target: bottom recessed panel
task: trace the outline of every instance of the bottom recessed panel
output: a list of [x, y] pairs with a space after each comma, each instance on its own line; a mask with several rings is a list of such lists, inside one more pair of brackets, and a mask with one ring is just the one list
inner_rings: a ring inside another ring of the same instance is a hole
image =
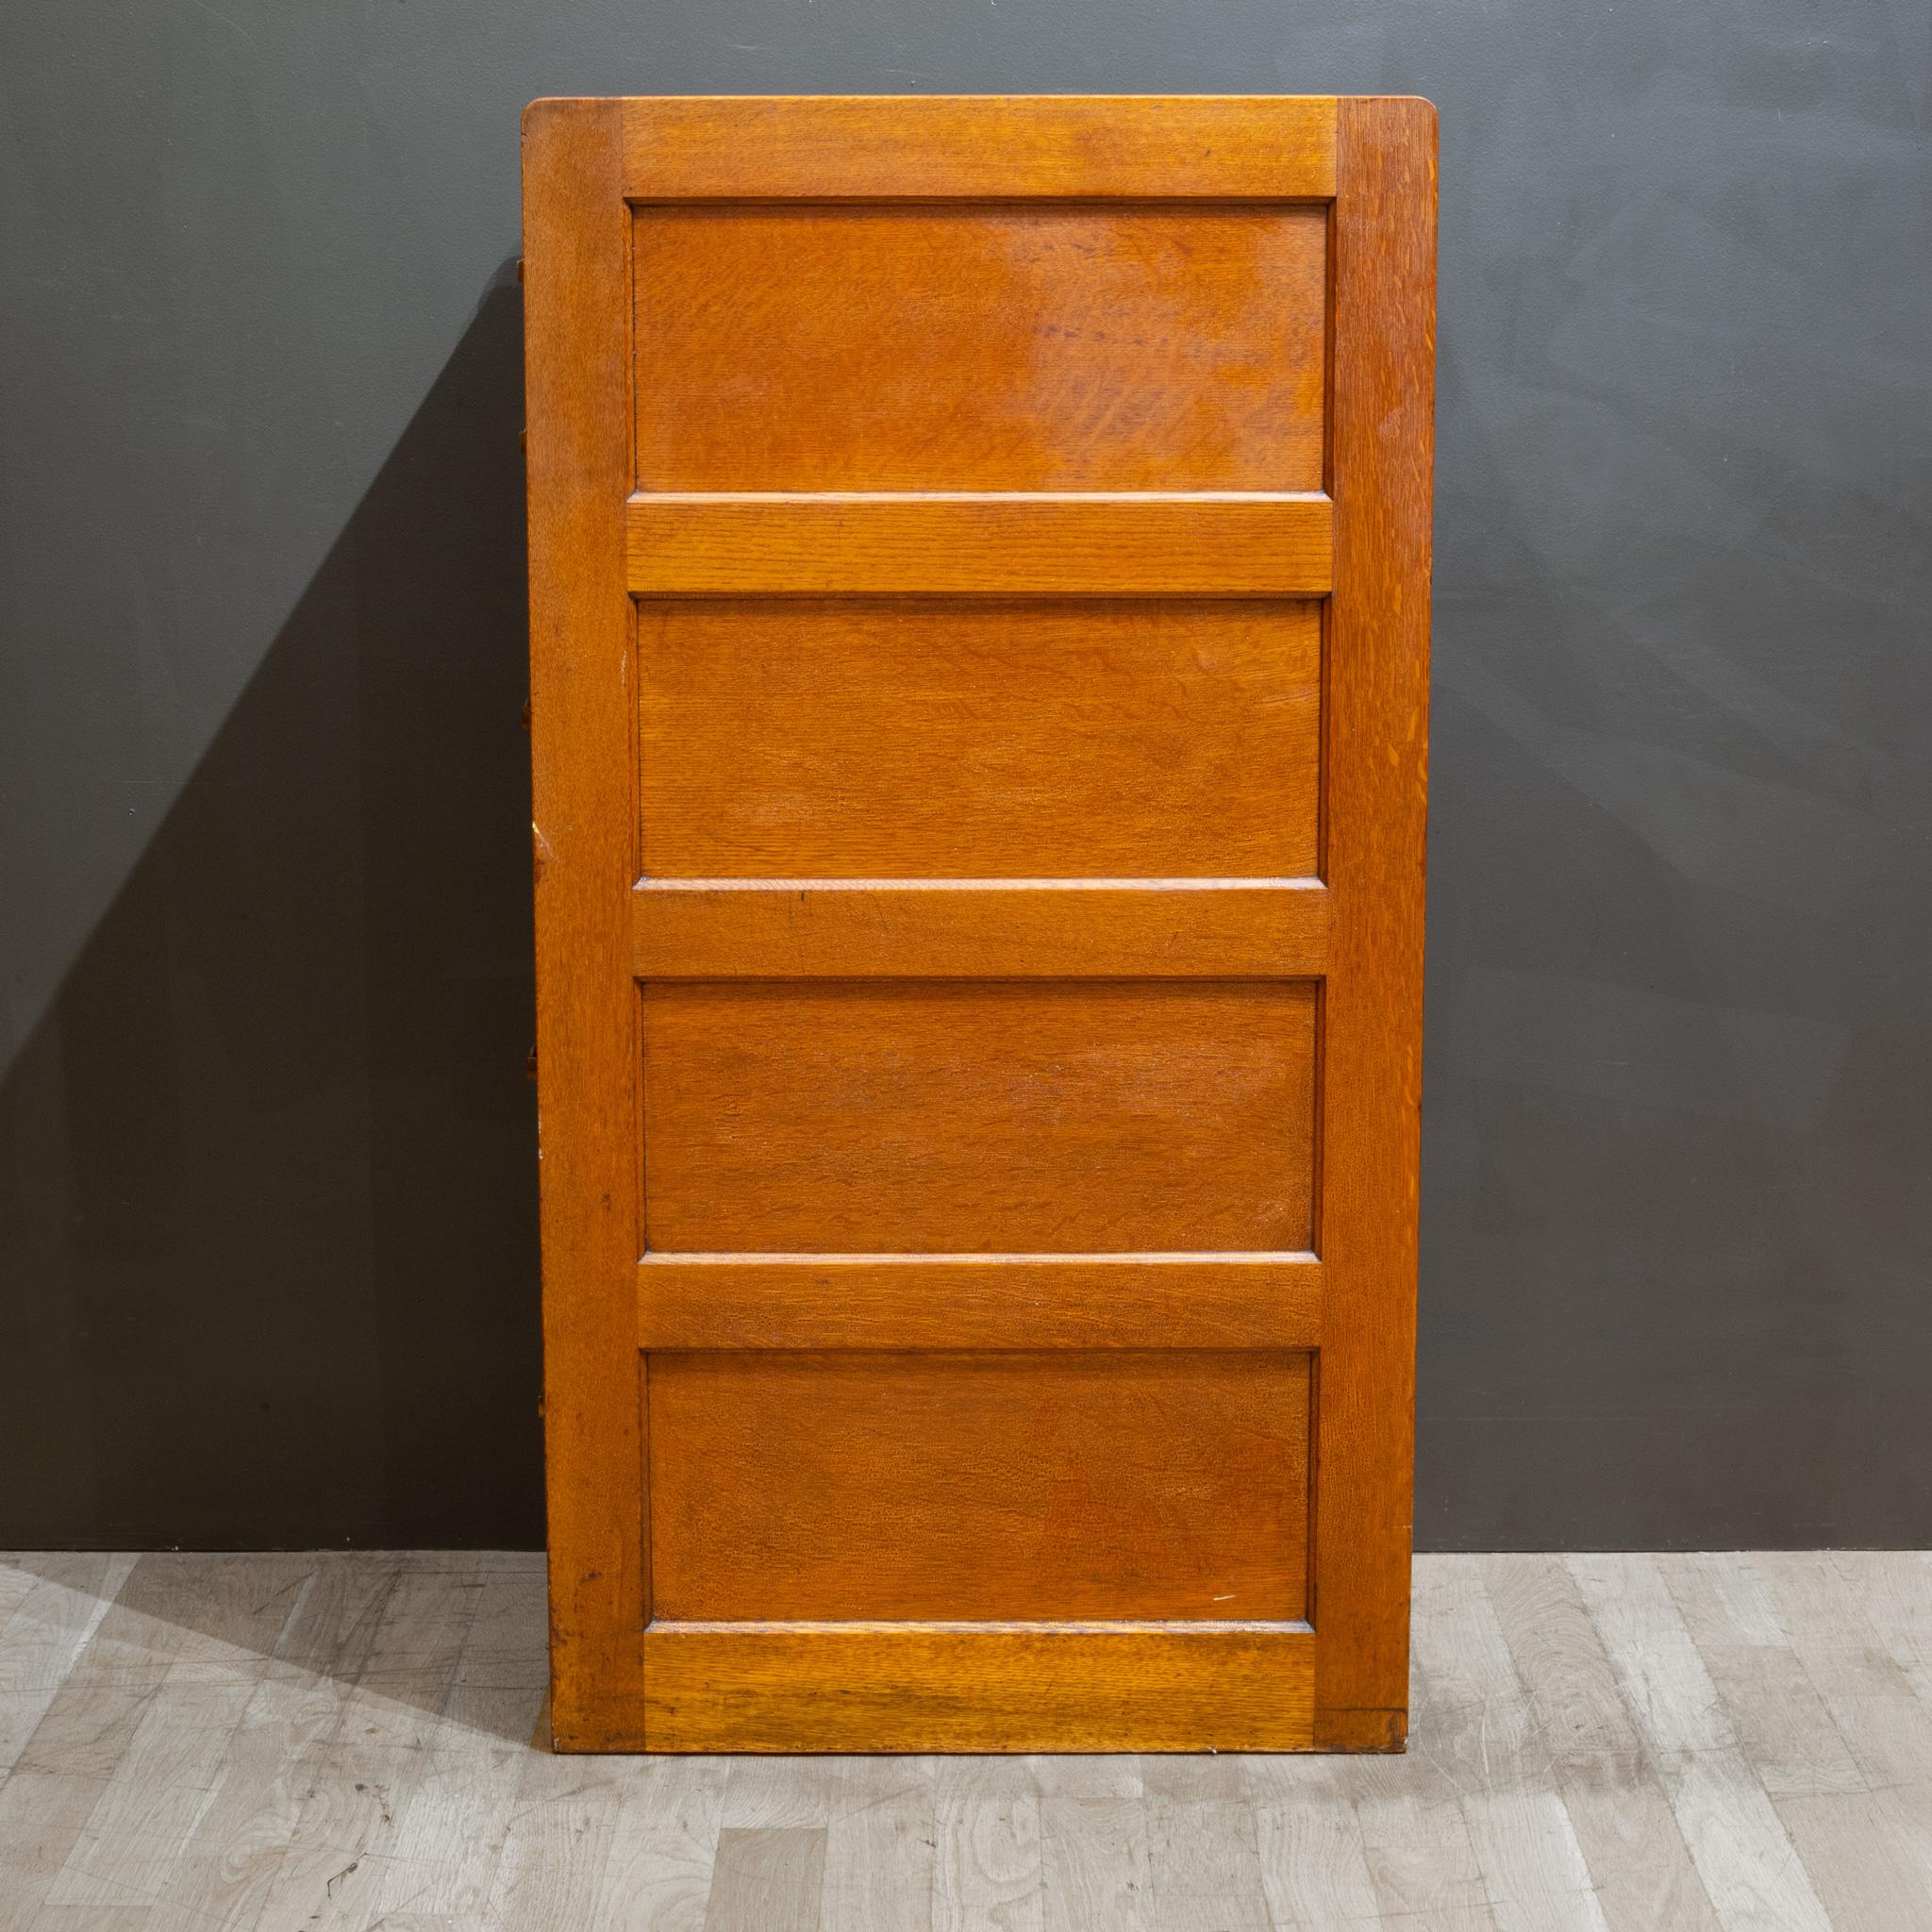
[[718, 1351], [648, 1357], [649, 1530], [654, 1615], [658, 1620], [1159, 1620], [1294, 1621], [1306, 1614], [1308, 1357], [1301, 1353], [1246, 1352], [901, 1354]]

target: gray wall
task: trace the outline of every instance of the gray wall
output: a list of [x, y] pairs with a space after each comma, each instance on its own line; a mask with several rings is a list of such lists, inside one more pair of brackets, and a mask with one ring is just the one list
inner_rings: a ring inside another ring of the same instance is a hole
[[1932, 1391], [1928, 629], [1932, 597], [1927, 106], [1932, 15], [1922, 0], [13, 0], [0, 22], [5, 691], [0, 699], [6, 1008], [0, 1040], [0, 1543], [524, 1543], [541, 1538], [520, 506], [517, 111], [540, 92], [1226, 90], [1427, 92], [1442, 111], [1439, 554], [1418, 1534], [1431, 1547], [1932, 1542]]

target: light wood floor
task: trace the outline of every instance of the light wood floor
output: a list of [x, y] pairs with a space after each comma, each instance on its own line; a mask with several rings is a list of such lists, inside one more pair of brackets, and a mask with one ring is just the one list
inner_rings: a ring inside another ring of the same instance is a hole
[[186, 1932], [192, 1928], [708, 1928], [708, 1932], [996, 1927], [1142, 1932], [1393, 1925], [1419, 1932], [1850, 1928], [1862, 1932], [1932, 1929], [1932, 1556], [1842, 1554], [1433, 1557], [1416, 1563], [1416, 1740], [1407, 1758], [569, 1759], [531, 1747], [542, 1698], [543, 1613], [540, 1559], [523, 1555], [51, 1556], [0, 1559], [0, 1927], [89, 1932]]

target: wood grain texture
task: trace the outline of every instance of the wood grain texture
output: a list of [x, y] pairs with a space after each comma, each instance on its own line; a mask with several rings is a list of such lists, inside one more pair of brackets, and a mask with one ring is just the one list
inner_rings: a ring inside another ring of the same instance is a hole
[[974, 1927], [1000, 1927], [1002, 1932], [1042, 1932], [1042, 1870], [1039, 1795], [1028, 1766], [1008, 1759], [950, 1757], [936, 1759], [934, 1815], [935, 1863], [930, 1919], [937, 1932], [966, 1932]]
[[1619, 1694], [1615, 1674], [1572, 1577], [1546, 1556], [1509, 1556], [1480, 1558], [1481, 1575], [1510, 1654], [1526, 1717], [1524, 1732], [1547, 1747], [1547, 1764], [1535, 1767], [1561, 1797], [1608, 1932], [1647, 1932], [1657, 1926], [1682, 1927], [1684, 1932], [1716, 1932], [1717, 1921], [1672, 1813], [1662, 1780], [1657, 1774]]
[[618, 1780], [591, 1766], [560, 1757], [530, 1752], [522, 1756], [514, 1816], [520, 1822], [505, 1845], [483, 1925], [501, 1932], [553, 1932], [553, 1927], [635, 1923], [635, 1901], [621, 1901], [627, 1917], [601, 1906], [605, 1899], [627, 1793]]
[[629, 590], [638, 596], [826, 595], [1201, 596], [1299, 598], [1326, 594], [1332, 580], [1332, 504], [1321, 492], [1169, 495], [849, 492], [827, 493], [639, 494], [630, 497], [626, 521]]
[[[1774, 1926], [1781, 1932], [1818, 1932], [1831, 1924], [1764, 1788], [1751, 1774], [1714, 1683], [1654, 1561], [1645, 1556], [1573, 1556], [1564, 1563], [1588, 1607], [1647, 1753], [1662, 1768], [1675, 1821], [1721, 1924]], [[1925, 1729], [1924, 1710], [1916, 1713], [1921, 1733]]]
[[[49, 1909], [48, 1898], [73, 1857], [190, 1633], [181, 1586], [208, 1588], [211, 1574], [195, 1561], [150, 1561], [146, 1574], [126, 1557], [62, 1555], [6, 1566], [25, 1584], [22, 1606], [0, 1634], [8, 1677], [28, 1688], [40, 1714], [21, 1731], [9, 1730], [0, 1798], [0, 1924], [8, 1932], [36, 1932]], [[50, 1645], [48, 1624], [84, 1639], [69, 1651], [62, 1637]], [[58, 1674], [42, 1702], [42, 1683]]]
[[[1324, 1928], [1375, 1924], [1380, 1913], [1367, 1864], [1359, 1822], [1339, 1779], [1327, 1785], [1299, 1776], [1278, 1777], [1278, 1760], [1263, 1760], [1270, 1774], [1257, 1792], [1250, 1784], [1243, 1762], [1243, 1787], [1255, 1807], [1256, 1842], [1261, 1869], [1261, 1889], [1277, 1928]], [[1296, 1762], [1291, 1771], [1301, 1774], [1313, 1767]]]
[[1426, 771], [1434, 340], [1436, 112], [1419, 99], [1346, 99], [1338, 104], [1338, 192], [1334, 213], [1334, 309], [1331, 488], [1337, 506], [1337, 566], [1327, 641], [1325, 874], [1331, 898], [1328, 975], [1324, 990], [1320, 1236], [1329, 1293], [1319, 1379], [1316, 1606], [1319, 1649], [1316, 1740], [1339, 1748], [1399, 1747], [1404, 1728], [1413, 1453], [1413, 1380]]
[[625, 106], [625, 193], [633, 200], [852, 200], [1054, 196], [1077, 199], [1326, 199], [1333, 193], [1336, 103], [1329, 97], [905, 96], [631, 99]]
[[1148, 1868], [1157, 1926], [1214, 1926], [1217, 1932], [1278, 1932], [1265, 1898], [1254, 1815], [1249, 1806], [1233, 1797], [1171, 1795], [1150, 1789], [1144, 1802], [1148, 1837]]
[[[731, 1768], [725, 1760], [714, 1758], [696, 1764], [663, 1759], [611, 1768], [618, 1802], [606, 1866], [594, 1906], [585, 1924], [694, 1929], [708, 1914], [715, 1857], [722, 1840]], [[588, 1770], [580, 1760], [562, 1760], [563, 1769]]]
[[1314, 990], [1301, 982], [655, 982], [645, 994], [645, 1227], [652, 1251], [964, 1253], [996, 1242], [1011, 1252], [1297, 1250], [1309, 1246], [1314, 1028]]
[[541, 1590], [521, 1566], [485, 1562], [467, 1582], [468, 1615], [461, 1626], [461, 1647], [423, 1740], [425, 1760], [407, 1803], [390, 1806], [398, 1822], [383, 1859], [372, 1861], [371, 1915], [481, 1916], [488, 1911], [501, 1849], [520, 1790], [520, 1766], [513, 1752], [505, 1750], [474, 1757], [461, 1747], [477, 1731], [502, 1739], [528, 1739], [540, 1723], [544, 1693], [543, 1674], [530, 1667], [528, 1641], [542, 1624]]
[[1312, 1639], [1306, 1631], [1184, 1624], [1155, 1629], [867, 1626], [666, 1626], [646, 1632], [647, 1692], [643, 1714], [652, 1749], [674, 1751], [824, 1752], [827, 1751], [1066, 1752], [1114, 1750], [1280, 1750], [1306, 1749], [1310, 1726]]
[[1320, 1340], [1321, 1263], [1311, 1255], [880, 1256], [657, 1255], [646, 1256], [639, 1272], [639, 1346], [643, 1349], [874, 1349], [936, 1351], [994, 1349], [1313, 1349]]
[[43, 1566], [50, 1574], [36, 1576], [17, 1572], [6, 1577], [12, 1602], [0, 1602], [0, 1631], [6, 1638], [8, 1671], [0, 1679], [0, 1764], [12, 1764], [72, 1672], [75, 1658], [87, 1648], [102, 1617], [133, 1566], [132, 1560], [93, 1553], [74, 1553]]
[[532, 107], [524, 128], [525, 280], [539, 1082], [546, 1441], [553, 1658], [552, 1722], [560, 1743], [588, 1745], [602, 1734], [604, 1687], [637, 1667], [637, 1635], [647, 1601], [636, 1386], [634, 1270], [639, 1252], [637, 994], [630, 972], [629, 888], [636, 875], [633, 642], [618, 509], [630, 477], [627, 223], [622, 208], [622, 109], [613, 102], [556, 102]]
[[[1155, 1932], [1147, 1869], [1146, 1820], [1139, 1775], [1108, 1779], [1099, 1790], [1083, 1783], [1071, 1795], [1059, 1789], [1060, 1779], [1043, 1780], [1040, 1805], [1042, 1844], [1042, 1924], [1051, 1932]], [[1113, 1766], [1122, 1759], [1058, 1759], [1082, 1771], [1091, 1762]]]
[[647, 878], [862, 878], [1301, 877], [1317, 869], [1321, 610], [1315, 602], [1113, 600], [1027, 602], [975, 600], [658, 600], [640, 611], [641, 856]]
[[1305, 1606], [1308, 1357], [1256, 1351], [1061, 1351], [942, 1355], [772, 1352], [665, 1353], [653, 1359], [650, 1477], [655, 1617], [733, 1621], [1299, 1620]]
[[[343, 1762], [341, 1732], [357, 1687], [372, 1668], [389, 1690], [404, 1688], [392, 1638], [404, 1631], [433, 1659], [421, 1574], [434, 1567], [393, 1552], [322, 1558], [295, 1557], [225, 1565], [181, 1579], [180, 1601], [195, 1591], [211, 1600], [238, 1586], [258, 1601], [278, 1584], [294, 1602], [244, 1713], [158, 1900], [162, 1922], [279, 1924], [307, 1916], [306, 1888], [341, 1871], [341, 1861], [314, 1874], [330, 1833], [355, 1837], [362, 1821], [327, 1776]], [[545, 1678], [541, 1654], [543, 1576], [526, 1557], [509, 1567], [506, 1576], [533, 1612], [517, 1643], [520, 1680], [531, 1692], [525, 1710], [525, 1737]], [[457, 1598], [474, 1574], [469, 1566], [446, 1562], [441, 1567]], [[371, 1894], [346, 1880], [337, 1887], [346, 1912]], [[227, 1647], [223, 1663], [233, 1672], [238, 1652]]]
[[[195, 1879], [209, 1874], [183, 1869], [196, 1824], [217, 1813], [233, 1826], [232, 1755], [247, 1746], [246, 1720], [259, 1680], [256, 1672], [234, 1669], [234, 1659], [273, 1652], [299, 1603], [311, 1563], [300, 1557], [258, 1557], [246, 1569], [205, 1557], [176, 1557], [172, 1563], [155, 1564], [139, 1595], [152, 1611], [166, 1607], [184, 1625], [158, 1683], [152, 1683], [81, 1833], [46, 1896], [48, 1906], [84, 1913], [137, 1899], [158, 1902], [170, 1893], [183, 1917], [192, 1908]], [[257, 1887], [244, 1883], [242, 1904], [260, 1902]]]
[[829, 1923], [858, 1932], [891, 1932], [931, 1911], [937, 1865], [933, 1828], [934, 1759], [916, 1756], [902, 1757], [890, 1774], [868, 1782], [866, 1803], [841, 1807], [828, 1822], [824, 1907]]
[[[1404, 1739], [1425, 696], [1434, 207], [1434, 111], [1419, 102], [732, 102], [558, 104], [531, 117], [532, 535], [546, 1266], [559, 1740], [578, 1748], [799, 1743], [884, 1749], [999, 1739], [1398, 1750]], [[1308, 1630], [1195, 1629], [1225, 1677], [1150, 1719], [1131, 1631], [1107, 1616], [1206, 1617], [1216, 1569]], [[854, 1818], [827, 1813], [825, 1896], [876, 1853], [891, 1899], [933, 1894], [937, 1857], [916, 1784]], [[1238, 1924], [1166, 1809], [1155, 1890]], [[1542, 1802], [1483, 1814], [1486, 1856], [1553, 1817]], [[1253, 1720], [1265, 1657], [1300, 1701]], [[1238, 1806], [1241, 1784], [1218, 1777], [1151, 1794]], [[1253, 1823], [1234, 1809], [1217, 1823], [1256, 1866]]]
[[826, 1835], [823, 1828], [800, 1827], [724, 1828], [719, 1835], [704, 1921], [705, 1932], [819, 1932], [821, 1914]]
[[907, 979], [1318, 977], [1324, 968], [1327, 896], [1314, 881], [1227, 882], [1213, 880], [828, 881], [644, 881], [634, 894], [634, 970], [640, 979], [878, 977]]
[[647, 491], [1301, 491], [1320, 488], [1323, 443], [1324, 214], [1319, 208], [1152, 203], [1124, 207], [1006, 201], [968, 206], [652, 206], [635, 213], [638, 489]]
[[[1416, 1558], [1416, 1752], [1406, 1757], [1235, 1756], [686, 1757], [605, 1765], [549, 1755], [527, 1723], [543, 1676], [542, 1557], [531, 1552], [0, 1557], [0, 1676], [45, 1707], [22, 1743], [0, 1742], [0, 1929], [233, 1926], [465, 1931], [562, 1924], [590, 1932], [881, 1923], [893, 1932], [984, 1925], [1085, 1932], [1252, 1923], [1264, 1903], [1280, 1928], [1483, 1932], [1591, 1923], [1583, 1889], [1550, 1885], [1557, 1806], [1569, 1817], [1608, 1932], [1830, 1925], [1837, 1932], [1913, 1932], [1932, 1921], [1925, 1790], [1900, 1748], [1923, 1749], [1932, 1707], [1913, 1687], [1932, 1634], [1932, 1560], [1921, 1552], [1796, 1552], [1578, 1559], [1541, 1556]], [[906, 1655], [866, 1644], [882, 1627], [664, 1625], [645, 1641], [673, 1669], [679, 1726], [744, 1724], [728, 1639], [781, 1646], [778, 1695], [792, 1738], [820, 1749], [828, 1703], [841, 1741], [862, 1741], [874, 1699], [908, 1746], [954, 1739], [967, 1752], [1021, 1708], [1036, 1654], [985, 1671], [932, 1630]], [[1284, 1688], [1309, 1740], [1307, 1632], [1169, 1624], [1101, 1632], [981, 1626], [1000, 1645], [1042, 1635], [1060, 1744], [1077, 1750], [1136, 1714], [1153, 1754], [1191, 1717], [1229, 1715], [1210, 1665], [1223, 1636], [1286, 1649], [1234, 1670], [1244, 1724]], [[1833, 1710], [1780, 1717], [1782, 1697], [1823, 1681]], [[968, 1706], [991, 1685], [1002, 1700], [974, 1720]], [[861, 1707], [838, 1720], [840, 1690], [856, 1687]]]
[[1430, 1720], [1429, 1748], [1460, 1792], [1460, 1807], [1486, 1894], [1496, 1907], [1496, 1920], [1508, 1932], [1607, 1932], [1601, 1903], [1581, 1852], [1571, 1811], [1551, 1785], [1549, 1740], [1528, 1710], [1476, 1558], [1461, 1556], [1434, 1568], [1430, 1623], [1417, 1652], [1417, 1669], [1426, 1681]]

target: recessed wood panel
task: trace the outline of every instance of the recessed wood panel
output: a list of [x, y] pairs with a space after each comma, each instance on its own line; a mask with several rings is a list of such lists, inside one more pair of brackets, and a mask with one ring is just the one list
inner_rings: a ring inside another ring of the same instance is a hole
[[1308, 1358], [1301, 1354], [1122, 1352], [923, 1356], [766, 1353], [665, 1354], [649, 1358], [649, 1495], [655, 1614], [665, 1619], [781, 1620], [1300, 1619], [1305, 1608]]
[[1326, 211], [1298, 205], [1006, 203], [958, 205], [646, 206], [636, 209], [633, 242], [638, 478], [641, 489], [673, 491], [908, 491], [1312, 490], [1321, 488]]
[[641, 606], [640, 775], [644, 874], [653, 877], [1097, 877], [1302, 876], [1316, 869], [1320, 607], [1299, 602], [760, 601], [664, 601]]
[[1314, 989], [1304, 981], [804, 982], [653, 982], [644, 989], [645, 1236], [651, 1251], [905, 1253], [1298, 1250], [1310, 1246]]

